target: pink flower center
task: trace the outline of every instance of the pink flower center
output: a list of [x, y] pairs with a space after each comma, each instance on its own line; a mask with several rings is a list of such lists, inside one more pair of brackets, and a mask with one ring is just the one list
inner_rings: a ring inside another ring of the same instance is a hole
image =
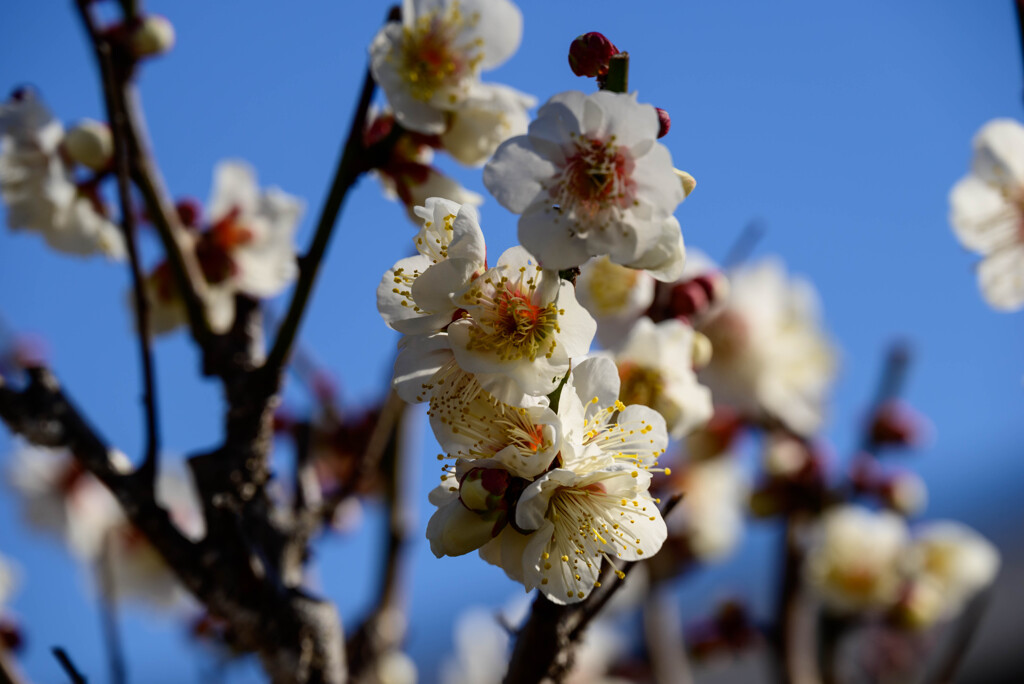
[[628, 151], [614, 143], [614, 138], [608, 142], [580, 137], [575, 144], [575, 151], [567, 157], [556, 183], [550, 192], [564, 212], [574, 212], [579, 219], [587, 221], [596, 219], [602, 213], [611, 208], [626, 208], [634, 202], [636, 193], [636, 184], [632, 177], [635, 163]]

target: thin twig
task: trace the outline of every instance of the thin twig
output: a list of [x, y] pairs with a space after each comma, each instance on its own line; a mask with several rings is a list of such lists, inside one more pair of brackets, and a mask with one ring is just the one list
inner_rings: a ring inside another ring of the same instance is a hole
[[782, 659], [781, 681], [793, 684], [815, 684], [822, 681], [814, 651], [813, 617], [808, 610], [801, 580], [804, 556], [799, 537], [806, 520], [801, 515], [791, 514], [786, 516], [782, 533], [783, 553], [783, 566], [776, 622], [777, 627], [778, 651]]
[[367, 67], [361, 93], [332, 183], [319, 217], [313, 240], [308, 252], [299, 259], [300, 273], [282, 324], [264, 366], [264, 370], [268, 378], [276, 378], [287, 360], [294, 342], [322, 261], [347, 194], [366, 168], [363, 153], [365, 148], [363, 140], [369, 108], [377, 85]]
[[868, 422], [862, 434], [859, 449], [861, 453], [874, 453], [877, 449], [878, 445], [874, 443], [870, 422], [884, 404], [899, 397], [903, 392], [911, 358], [911, 351], [909, 345], [904, 342], [895, 342], [888, 351], [868, 415]]
[[9, 653], [5, 648], [0, 647], [0, 683], [5, 684], [21, 684], [25, 681], [13, 662], [13, 659], [8, 657]]
[[51, 651], [71, 680], [73, 684], [87, 684], [87, 680], [76, 667], [66, 652], [62, 647], [53, 647]]
[[766, 225], [762, 219], [753, 219], [743, 229], [730, 247], [722, 263], [724, 269], [731, 269], [745, 262], [750, 256], [767, 231]]
[[115, 684], [125, 684], [127, 677], [126, 662], [118, 624], [117, 607], [117, 590], [114, 574], [113, 559], [111, 553], [111, 541], [108, 535], [103, 542], [97, 569], [100, 581], [100, 594], [99, 599], [104, 643], [107, 653], [111, 682]]
[[[146, 424], [146, 442], [143, 461], [139, 470], [140, 476], [151, 488], [155, 481], [160, 440], [157, 401], [157, 395], [152, 347], [148, 297], [146, 296], [135, 237], [135, 212], [132, 205], [130, 182], [130, 154], [131, 140], [126, 113], [118, 94], [125, 85], [118, 80], [110, 43], [96, 35], [93, 23], [87, 19], [86, 26], [92, 38], [101, 71], [106, 108], [112, 131], [114, 146], [114, 165], [120, 202], [121, 226], [129, 259], [136, 319], [136, 327], [144, 385], [143, 396]], [[88, 17], [88, 10], [83, 9], [84, 16]]]

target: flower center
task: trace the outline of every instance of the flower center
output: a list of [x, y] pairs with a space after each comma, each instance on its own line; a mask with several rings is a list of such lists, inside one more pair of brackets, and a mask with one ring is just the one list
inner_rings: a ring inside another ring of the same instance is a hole
[[631, 178], [635, 163], [628, 151], [614, 143], [614, 136], [607, 142], [595, 139], [583, 138], [576, 139], [574, 151], [568, 156], [550, 192], [563, 211], [574, 213], [576, 217], [585, 221], [595, 220], [604, 212], [613, 208], [626, 208], [635, 201], [636, 182]]
[[470, 349], [493, 352], [502, 360], [511, 361], [526, 358], [533, 362], [539, 354], [550, 356], [555, 348], [554, 333], [559, 332], [558, 317], [561, 312], [553, 302], [543, 306], [533, 303], [530, 293], [524, 293], [518, 285], [507, 282], [489, 297], [482, 289], [476, 293], [475, 302], [483, 306], [483, 311], [474, 317], [476, 324], [471, 330]]
[[591, 299], [601, 314], [610, 315], [620, 312], [629, 304], [631, 294], [641, 276], [641, 271], [627, 268], [611, 262], [606, 255], [595, 261], [592, 266], [593, 272], [592, 277], [588, 279], [587, 289]]
[[239, 221], [240, 212], [239, 208], [234, 208], [214, 224], [200, 238], [196, 246], [197, 259], [208, 282], [212, 284], [218, 284], [226, 280], [237, 272], [237, 266], [231, 254], [239, 247], [249, 243], [253, 240], [253, 232]]
[[653, 369], [630, 362], [623, 362], [617, 367], [620, 379], [620, 400], [627, 405], [639, 404], [654, 408], [662, 396], [664, 388], [664, 383], [661, 373]]
[[456, 0], [446, 11], [436, 10], [418, 18], [413, 26], [404, 28], [404, 39], [402, 47], [402, 73], [414, 99], [426, 102], [431, 101], [439, 91], [458, 84], [466, 75], [473, 73], [483, 58], [481, 38], [459, 45], [456, 41], [464, 30], [475, 25], [479, 20], [479, 14], [475, 12], [467, 16], [462, 11], [460, 5]]

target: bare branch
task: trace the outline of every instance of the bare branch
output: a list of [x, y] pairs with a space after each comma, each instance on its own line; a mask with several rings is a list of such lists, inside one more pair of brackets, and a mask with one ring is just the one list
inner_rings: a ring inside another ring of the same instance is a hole
[[74, 684], [87, 684], [87, 680], [76, 667], [64, 649], [60, 647], [53, 647], [52, 652], [66, 673]]

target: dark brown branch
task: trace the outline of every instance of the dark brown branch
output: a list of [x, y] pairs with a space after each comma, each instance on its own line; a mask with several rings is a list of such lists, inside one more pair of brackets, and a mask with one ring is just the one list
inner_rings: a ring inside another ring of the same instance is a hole
[[87, 684], [87, 680], [76, 667], [64, 649], [60, 647], [53, 647], [52, 652], [64, 671], [68, 676], [73, 684]]
[[812, 684], [821, 681], [814, 649], [813, 616], [809, 610], [801, 579], [804, 555], [800, 540], [802, 528], [805, 524], [805, 516], [797, 514], [786, 515], [782, 532], [782, 551], [783, 563], [776, 620], [777, 651], [782, 660], [781, 681], [799, 684]]
[[955, 677], [967, 654], [990, 602], [992, 597], [992, 591], [990, 587], [971, 600], [964, 612], [956, 622], [950, 644], [934, 671], [934, 675], [925, 679], [928, 684], [954, 684]]
[[155, 479], [160, 440], [155, 376], [149, 313], [149, 302], [145, 292], [136, 242], [135, 213], [131, 200], [130, 175], [130, 156], [131, 140], [126, 113], [118, 96], [123, 85], [117, 82], [117, 73], [110, 43], [98, 35], [87, 11], [83, 9], [83, 17], [101, 67], [105, 103], [114, 143], [114, 166], [120, 203], [122, 233], [128, 254], [136, 319], [136, 327], [144, 386], [143, 396], [146, 424], [146, 444], [140, 474], [146, 478], [151, 486]]
[[23, 684], [24, 680], [14, 664], [13, 659], [9, 657], [10, 652], [0, 646], [0, 681], [4, 684]]
[[363, 142], [369, 108], [376, 88], [372, 75], [367, 67], [360, 96], [331, 186], [318, 220], [312, 243], [307, 253], [299, 259], [300, 273], [283, 321], [264, 366], [266, 375], [270, 377], [277, 377], [288, 359], [325, 253], [348, 192], [368, 166], [364, 157], [365, 147]]
[[122, 640], [121, 640], [117, 616], [118, 607], [117, 600], [117, 588], [115, 583], [113, 563], [109, 536], [103, 542], [97, 570], [100, 583], [99, 599], [104, 645], [107, 651], [111, 682], [115, 684], [125, 684], [127, 680], [127, 673]]

